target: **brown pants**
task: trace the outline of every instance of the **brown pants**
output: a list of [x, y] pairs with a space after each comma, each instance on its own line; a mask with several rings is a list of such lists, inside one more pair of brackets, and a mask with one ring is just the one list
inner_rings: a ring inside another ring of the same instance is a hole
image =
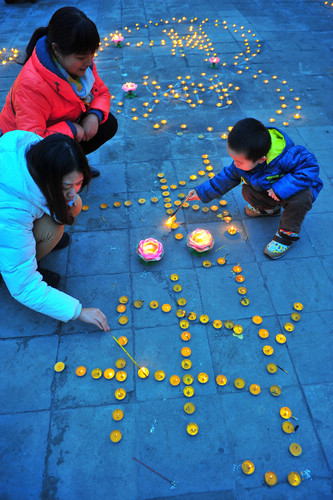
[[243, 197], [251, 206], [260, 210], [267, 209], [271, 209], [277, 206], [280, 206], [284, 209], [279, 223], [279, 229], [299, 233], [301, 228], [302, 223], [307, 213], [312, 207], [313, 195], [311, 189], [307, 188], [293, 196], [285, 200], [276, 201], [265, 192], [260, 192], [248, 185], [244, 184], [242, 186], [242, 193]]
[[[55, 223], [49, 215], [45, 214], [40, 218], [35, 220], [33, 230], [33, 234], [36, 241], [36, 258], [38, 262], [44, 257], [50, 253], [60, 240], [64, 231], [64, 225], [59, 225]], [[82, 202], [80, 196], [77, 196], [74, 206], [70, 207], [70, 212], [73, 217], [75, 217], [81, 212]]]

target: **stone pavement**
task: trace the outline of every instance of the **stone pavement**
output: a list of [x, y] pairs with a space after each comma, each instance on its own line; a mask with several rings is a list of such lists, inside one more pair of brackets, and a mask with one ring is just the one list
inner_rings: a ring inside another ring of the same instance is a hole
[[[103, 172], [81, 196], [90, 209], [81, 213], [71, 231], [71, 247], [48, 257], [43, 264], [62, 274], [61, 289], [80, 299], [85, 306], [98, 306], [107, 314], [112, 331], [106, 334], [78, 321], [63, 324], [35, 313], [14, 302], [3, 285], [0, 289], [1, 318], [0, 453], [0, 499], [94, 499], [131, 500], [172, 498], [189, 500], [246, 499], [331, 499], [333, 455], [332, 394], [333, 255], [332, 224], [333, 169], [331, 164], [333, 127], [332, 78], [333, 6], [322, 0], [228, 0], [184, 1], [83, 0], [66, 2], [80, 7], [97, 23], [103, 44], [95, 63], [113, 95], [112, 108], [120, 123], [117, 136], [88, 159]], [[271, 262], [262, 251], [276, 230], [277, 219], [249, 220], [244, 214], [240, 187], [228, 193], [216, 212], [193, 211], [192, 204], [177, 213], [178, 230], [166, 229], [165, 198], [172, 203], [208, 176], [202, 156], [207, 154], [214, 173], [229, 164], [224, 135], [238, 119], [251, 116], [284, 129], [296, 143], [305, 145], [318, 157], [324, 187], [303, 225], [300, 242], [281, 260]], [[7, 61], [11, 47], [23, 51], [34, 29], [44, 24], [62, 3], [40, 0], [36, 4], [0, 5], [0, 45], [8, 49], [0, 57]], [[185, 235], [199, 227], [212, 231], [216, 246], [205, 256], [193, 255], [186, 246]], [[137, 242], [152, 236], [164, 244], [165, 254], [160, 262], [146, 266], [136, 256]], [[126, 381], [91, 378], [93, 368], [115, 368], [118, 358], [126, 358]], [[20, 67], [9, 61], [0, 68], [1, 105]], [[111, 337], [127, 336], [126, 349], [140, 366], [147, 366], [151, 373], [147, 379], [138, 378], [136, 366]], [[178, 297], [186, 298], [185, 310], [198, 316], [184, 331], [176, 314]], [[237, 264], [241, 265], [250, 305], [242, 306], [233, 268]], [[281, 407], [290, 407], [295, 433], [287, 434], [282, 429]], [[121, 87], [127, 80], [138, 83], [136, 99], [125, 99]], [[193, 375], [194, 397], [184, 397], [184, 374]], [[109, 35], [119, 29], [125, 38], [123, 48], [113, 48]], [[183, 370], [181, 348], [190, 347], [192, 368]], [[290, 319], [295, 301], [304, 304], [299, 323]], [[301, 485], [293, 488], [286, 479], [291, 470], [301, 475]], [[263, 479], [267, 471], [276, 472], [278, 483], [270, 488]], [[242, 462], [250, 459], [256, 468], [252, 476], [242, 473]], [[129, 297], [126, 313], [116, 313], [120, 296]], [[240, 337], [225, 326], [229, 320], [244, 327]], [[288, 451], [291, 442], [301, 445], [303, 454], [295, 457]], [[108, 435], [117, 428], [123, 434], [120, 442], [114, 445]], [[164, 173], [170, 195], [164, 197], [158, 173]], [[215, 53], [222, 59], [215, 70], [206, 59]], [[197, 423], [199, 433], [192, 437], [186, 430], [189, 423]], [[265, 366], [271, 362], [284, 369], [270, 375]], [[115, 421], [111, 415], [118, 407], [125, 413], [122, 421]], [[86, 366], [87, 374], [80, 379], [74, 372], [79, 365]], [[281, 395], [275, 398], [270, 392], [271, 385], [281, 386]], [[196, 406], [194, 414], [185, 414], [184, 405], [190, 402]], [[53, 368], [57, 361], [65, 362], [65, 370], [57, 374]], [[258, 384], [262, 391], [256, 396], [249, 392], [250, 384]], [[125, 388], [126, 398], [117, 402], [115, 390]], [[220, 216], [227, 209], [233, 218], [229, 226]], [[233, 384], [237, 377], [245, 379], [245, 388], [237, 389]], [[201, 371], [209, 375], [208, 383], [199, 383], [197, 377]], [[214, 382], [218, 374], [228, 378], [224, 387]], [[159, 383], [153, 376], [158, 369], [167, 374]], [[178, 374], [182, 383], [173, 387], [168, 380]], [[274, 337], [282, 332], [288, 340], [280, 345]], [[258, 335], [259, 329], [266, 329], [270, 336], [265, 340]], [[265, 345], [274, 347], [271, 357], [262, 352]], [[238, 229], [234, 237], [227, 233], [231, 223]], [[185, 330], [192, 335], [187, 343], [180, 338]], [[221, 329], [213, 328], [215, 318], [224, 322]], [[171, 304], [171, 313], [162, 312], [162, 304]], [[255, 315], [263, 317], [261, 326], [252, 322]], [[129, 322], [121, 326], [119, 317], [126, 314]], [[209, 315], [208, 324], [199, 321], [201, 314]], [[284, 330], [286, 322], [295, 326], [292, 332]], [[169, 279], [172, 273], [180, 275], [177, 283]], [[149, 307], [152, 300], [159, 302], [157, 310]], [[216, 262], [221, 256], [227, 259], [223, 266]], [[136, 300], [144, 301], [141, 309], [134, 306]], [[174, 284], [181, 284], [181, 292], [174, 292]], [[114, 201], [121, 201], [121, 208], [113, 208]], [[211, 267], [203, 267], [204, 260], [211, 261]], [[185, 236], [177, 241], [175, 233]]]

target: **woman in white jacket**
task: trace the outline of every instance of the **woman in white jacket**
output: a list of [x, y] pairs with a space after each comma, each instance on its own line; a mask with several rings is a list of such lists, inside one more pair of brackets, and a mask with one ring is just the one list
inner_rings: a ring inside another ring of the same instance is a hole
[[1, 136], [0, 142], [0, 272], [7, 287], [12, 296], [27, 307], [61, 321], [80, 319], [85, 322], [94, 324], [104, 331], [109, 330], [106, 316], [98, 308], [83, 308], [78, 300], [48, 285], [47, 281], [56, 285], [58, 274], [38, 268], [38, 262], [57, 246], [61, 248], [66, 245], [66, 234], [63, 235], [64, 224], [72, 224], [75, 216], [81, 211], [81, 200], [77, 193], [90, 182], [91, 172], [87, 160], [79, 145], [70, 137], [60, 134], [54, 134], [44, 139], [32, 132], [20, 131], [13, 131]]

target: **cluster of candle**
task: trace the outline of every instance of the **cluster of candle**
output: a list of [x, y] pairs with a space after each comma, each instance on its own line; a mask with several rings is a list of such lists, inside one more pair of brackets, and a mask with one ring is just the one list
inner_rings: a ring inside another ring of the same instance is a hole
[[6, 47], [2, 47], [4, 48], [0, 49], [0, 60], [2, 65], [8, 64], [6, 63], [9, 62], [13, 61], [18, 57], [19, 53], [18, 49], [12, 48], [8, 52]]
[[[160, 188], [162, 192], [163, 199], [166, 212], [169, 217], [166, 223], [167, 226], [174, 230], [178, 228], [178, 224], [176, 223], [176, 219], [173, 215], [175, 210], [172, 206], [171, 191], [174, 192], [178, 189], [178, 186], [184, 187], [186, 184], [186, 180], [180, 180], [178, 184], [173, 184], [167, 185], [167, 179], [165, 173], [161, 172], [156, 175], [160, 184]], [[178, 199], [174, 200], [174, 205], [177, 209], [181, 204], [183, 208], [189, 208], [189, 203], [185, 200], [186, 196], [185, 193], [180, 192], [182, 193], [178, 193]], [[177, 239], [181, 239], [178, 235]], [[180, 232], [176, 234], [181, 234]]]
[[[194, 32], [194, 24], [198, 19], [190, 19], [189, 34], [180, 37], [176, 30], [173, 28], [163, 30], [163, 34], [169, 37], [172, 44], [171, 54], [176, 55], [177, 48], [181, 51], [180, 55], [185, 57], [184, 47], [199, 50], [205, 50], [209, 58], [204, 61], [213, 60], [212, 66], [216, 65], [219, 59], [210, 40], [204, 30], [209, 24], [209, 20], [205, 19], [199, 24], [198, 29]], [[170, 88], [162, 90], [158, 95], [155, 91], [150, 92], [155, 96], [154, 103], [148, 103], [148, 110], [143, 115], [144, 118], [148, 118], [156, 105], [165, 97], [182, 100], [187, 102], [191, 108], [195, 108], [204, 102], [202, 98], [198, 93], [205, 92], [204, 84], [199, 83], [197, 87], [193, 88], [193, 81], [190, 85], [185, 81], [185, 91], [180, 89], [174, 83], [168, 86], [174, 87], [170, 92]], [[257, 38], [254, 42], [258, 45], [255, 50], [250, 47], [250, 40], [257, 35], [249, 30], [246, 31], [244, 26], [237, 27], [236, 23], [229, 28], [225, 20], [222, 24], [224, 29], [232, 29], [233, 33], [237, 33], [241, 35], [241, 41], [244, 42], [244, 50], [233, 57], [235, 61], [225, 61], [220, 64], [224, 68], [231, 64], [236, 66], [242, 63], [248, 63], [250, 59], [257, 56], [260, 51], [260, 42]], [[209, 92], [215, 88], [215, 92], [219, 92], [218, 99], [216, 105], [218, 109], [227, 107], [232, 104], [232, 98], [230, 94], [230, 88], [221, 82], [219, 82], [227, 91], [224, 90], [224, 94], [220, 93], [223, 89], [215, 87], [219, 84], [208, 83], [209, 89], [206, 94], [206, 98]], [[293, 117], [296, 120], [300, 118], [299, 110], [302, 108], [297, 101], [296, 108], [296, 112]], [[283, 110], [289, 106], [284, 101], [276, 112], [280, 116]], [[244, 71], [251, 69], [248, 65], [237, 71], [240, 76]], [[180, 19], [173, 18], [172, 21], [178, 23], [188, 20], [184, 17]], [[262, 70], [258, 70], [252, 77], [255, 79], [262, 75]], [[135, 29], [147, 28], [148, 24], [140, 26], [138, 22]], [[263, 77], [262, 83], [266, 85], [269, 81], [267, 77]], [[155, 22], [157, 23], [148, 22], [156, 27], [163, 23]], [[160, 124], [156, 123], [152, 126], [156, 129], [160, 128]], [[271, 123], [276, 121], [276, 117], [269, 117]], [[136, 46], [140, 47], [144, 45], [142, 41], [137, 43]], [[135, 115], [131, 117], [136, 122], [139, 117]], [[219, 27], [218, 20], [215, 20], [214, 26]], [[155, 45], [152, 39], [148, 44], [151, 46]], [[108, 37], [104, 37], [104, 41], [108, 45]], [[161, 39], [161, 45], [165, 45], [165, 39]], [[290, 122], [284, 121], [283, 125], [288, 126]], [[170, 21], [166, 20], [162, 22], [168, 25]], [[273, 74], [272, 79], [276, 80], [277, 76]], [[225, 138], [226, 134], [224, 132], [220, 137]], [[236, 92], [240, 87], [234, 85]], [[287, 84], [286, 80], [282, 80], [282, 84]], [[155, 85], [161, 90], [161, 84]], [[285, 99], [285, 96], [279, 96], [279, 99]], [[131, 29], [124, 27], [130, 33]], [[193, 96], [187, 90], [193, 91]], [[208, 127], [211, 132], [214, 127]], [[121, 113], [121, 108], [116, 111]], [[130, 42], [125, 43], [129, 46]]]
[[[147, 29], [149, 25], [157, 26], [168, 25], [172, 22], [175, 26], [174, 28], [163, 29], [163, 34], [169, 37], [172, 44], [171, 54], [176, 56], [176, 50], [180, 51], [180, 55], [185, 57], [184, 48], [187, 49], [205, 50], [207, 58], [203, 61], [210, 61], [214, 68], [221, 60], [214, 51], [214, 47], [208, 35], [204, 30], [208, 27], [211, 29], [219, 28], [219, 20], [211, 21], [207, 18], [202, 20], [200, 24], [196, 27], [197, 17], [189, 20], [184, 16], [181, 18], [172, 18], [172, 20], [164, 20], [157, 22], [149, 21], [149, 23], [141, 25], [138, 23], [134, 24], [136, 30], [143, 28]], [[234, 61], [224, 61], [220, 64], [224, 68], [231, 64], [236, 67], [242, 63], [248, 64], [251, 59], [257, 56], [260, 52], [261, 46], [260, 41], [250, 29], [246, 30], [244, 26], [238, 26], [235, 24], [229, 27], [225, 19], [222, 23], [223, 29], [232, 31], [234, 36], [240, 36], [240, 42], [244, 42], [244, 50], [233, 56]], [[121, 46], [124, 39], [123, 35], [119, 31], [115, 31], [102, 38], [98, 52], [94, 55], [97, 57], [98, 53], [102, 53], [104, 49], [110, 46], [110, 42], [117, 47]], [[174, 89], [173, 95], [168, 95], [176, 99], [185, 99], [193, 109], [204, 102], [196, 96], [194, 102], [190, 95], [186, 97], [187, 92], [181, 94]], [[0, 52], [1, 63], [4, 64], [15, 59], [18, 55], [18, 50], [13, 48], [8, 53], [5, 47]], [[233, 103], [228, 91], [218, 96], [219, 100], [216, 104], [217, 108], [227, 107]], [[175, 28], [178, 24], [186, 22], [189, 23], [189, 31], [188, 35], [180, 36]], [[285, 95], [279, 96], [280, 105], [276, 112], [277, 115], [281, 115], [288, 106]], [[300, 110], [299, 97], [294, 97], [296, 104], [296, 112], [289, 112], [289, 116], [296, 120], [301, 119]], [[237, 74], [241, 75], [244, 71], [251, 68], [247, 65], [238, 70]], [[262, 74], [262, 70], [258, 70], [252, 77], [256, 80]], [[203, 86], [200, 88], [191, 89], [197, 93], [206, 91]], [[263, 77], [262, 83], [266, 85], [270, 82], [268, 77]], [[256, 48], [250, 47], [252, 39], [256, 44]], [[276, 121], [276, 117], [270, 117], [269, 120], [272, 123]], [[124, 30], [131, 34], [131, 28], [125, 27]], [[283, 126], [288, 126], [290, 121], [283, 121]], [[161, 45], [166, 45], [165, 39], [161, 39]], [[136, 44], [137, 47], [144, 45], [142, 41]], [[151, 40], [148, 45], [153, 46], [155, 41]], [[278, 76], [274, 75], [271, 78], [276, 81]], [[133, 116], [133, 120], [137, 121], [139, 117]], [[286, 84], [287, 80], [282, 80], [282, 85]], [[131, 46], [130, 42], [126, 42], [126, 46]], [[145, 117], [149, 117], [149, 113], [144, 113]], [[212, 90], [215, 84], [208, 87]], [[276, 92], [282, 92], [279, 87]], [[235, 89], [239, 89], [239, 86], [234, 86]], [[293, 93], [293, 88], [288, 90]], [[160, 127], [155, 124], [155, 129]], [[165, 90], [163, 94], [169, 94]], [[216, 92], [222, 90], [217, 88]], [[129, 93], [128, 97], [134, 95]], [[120, 108], [116, 111], [120, 112]]]

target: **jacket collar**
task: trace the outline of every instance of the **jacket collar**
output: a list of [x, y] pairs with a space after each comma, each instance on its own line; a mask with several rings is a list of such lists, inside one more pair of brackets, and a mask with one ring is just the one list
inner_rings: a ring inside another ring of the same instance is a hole
[[55, 64], [50, 54], [47, 44], [46, 40], [46, 36], [44, 36], [38, 40], [35, 47], [36, 55], [41, 64], [47, 69], [53, 73], [58, 77], [64, 80], [65, 80], [64, 76], [61, 73]]
[[[40, 63], [47, 69], [53, 73], [58, 77], [68, 82], [65, 77], [57, 67], [53, 60], [48, 47], [46, 39], [46, 35], [38, 40], [36, 44], [35, 49], [36, 55]], [[93, 70], [93, 64], [91, 64], [90, 69]]]

